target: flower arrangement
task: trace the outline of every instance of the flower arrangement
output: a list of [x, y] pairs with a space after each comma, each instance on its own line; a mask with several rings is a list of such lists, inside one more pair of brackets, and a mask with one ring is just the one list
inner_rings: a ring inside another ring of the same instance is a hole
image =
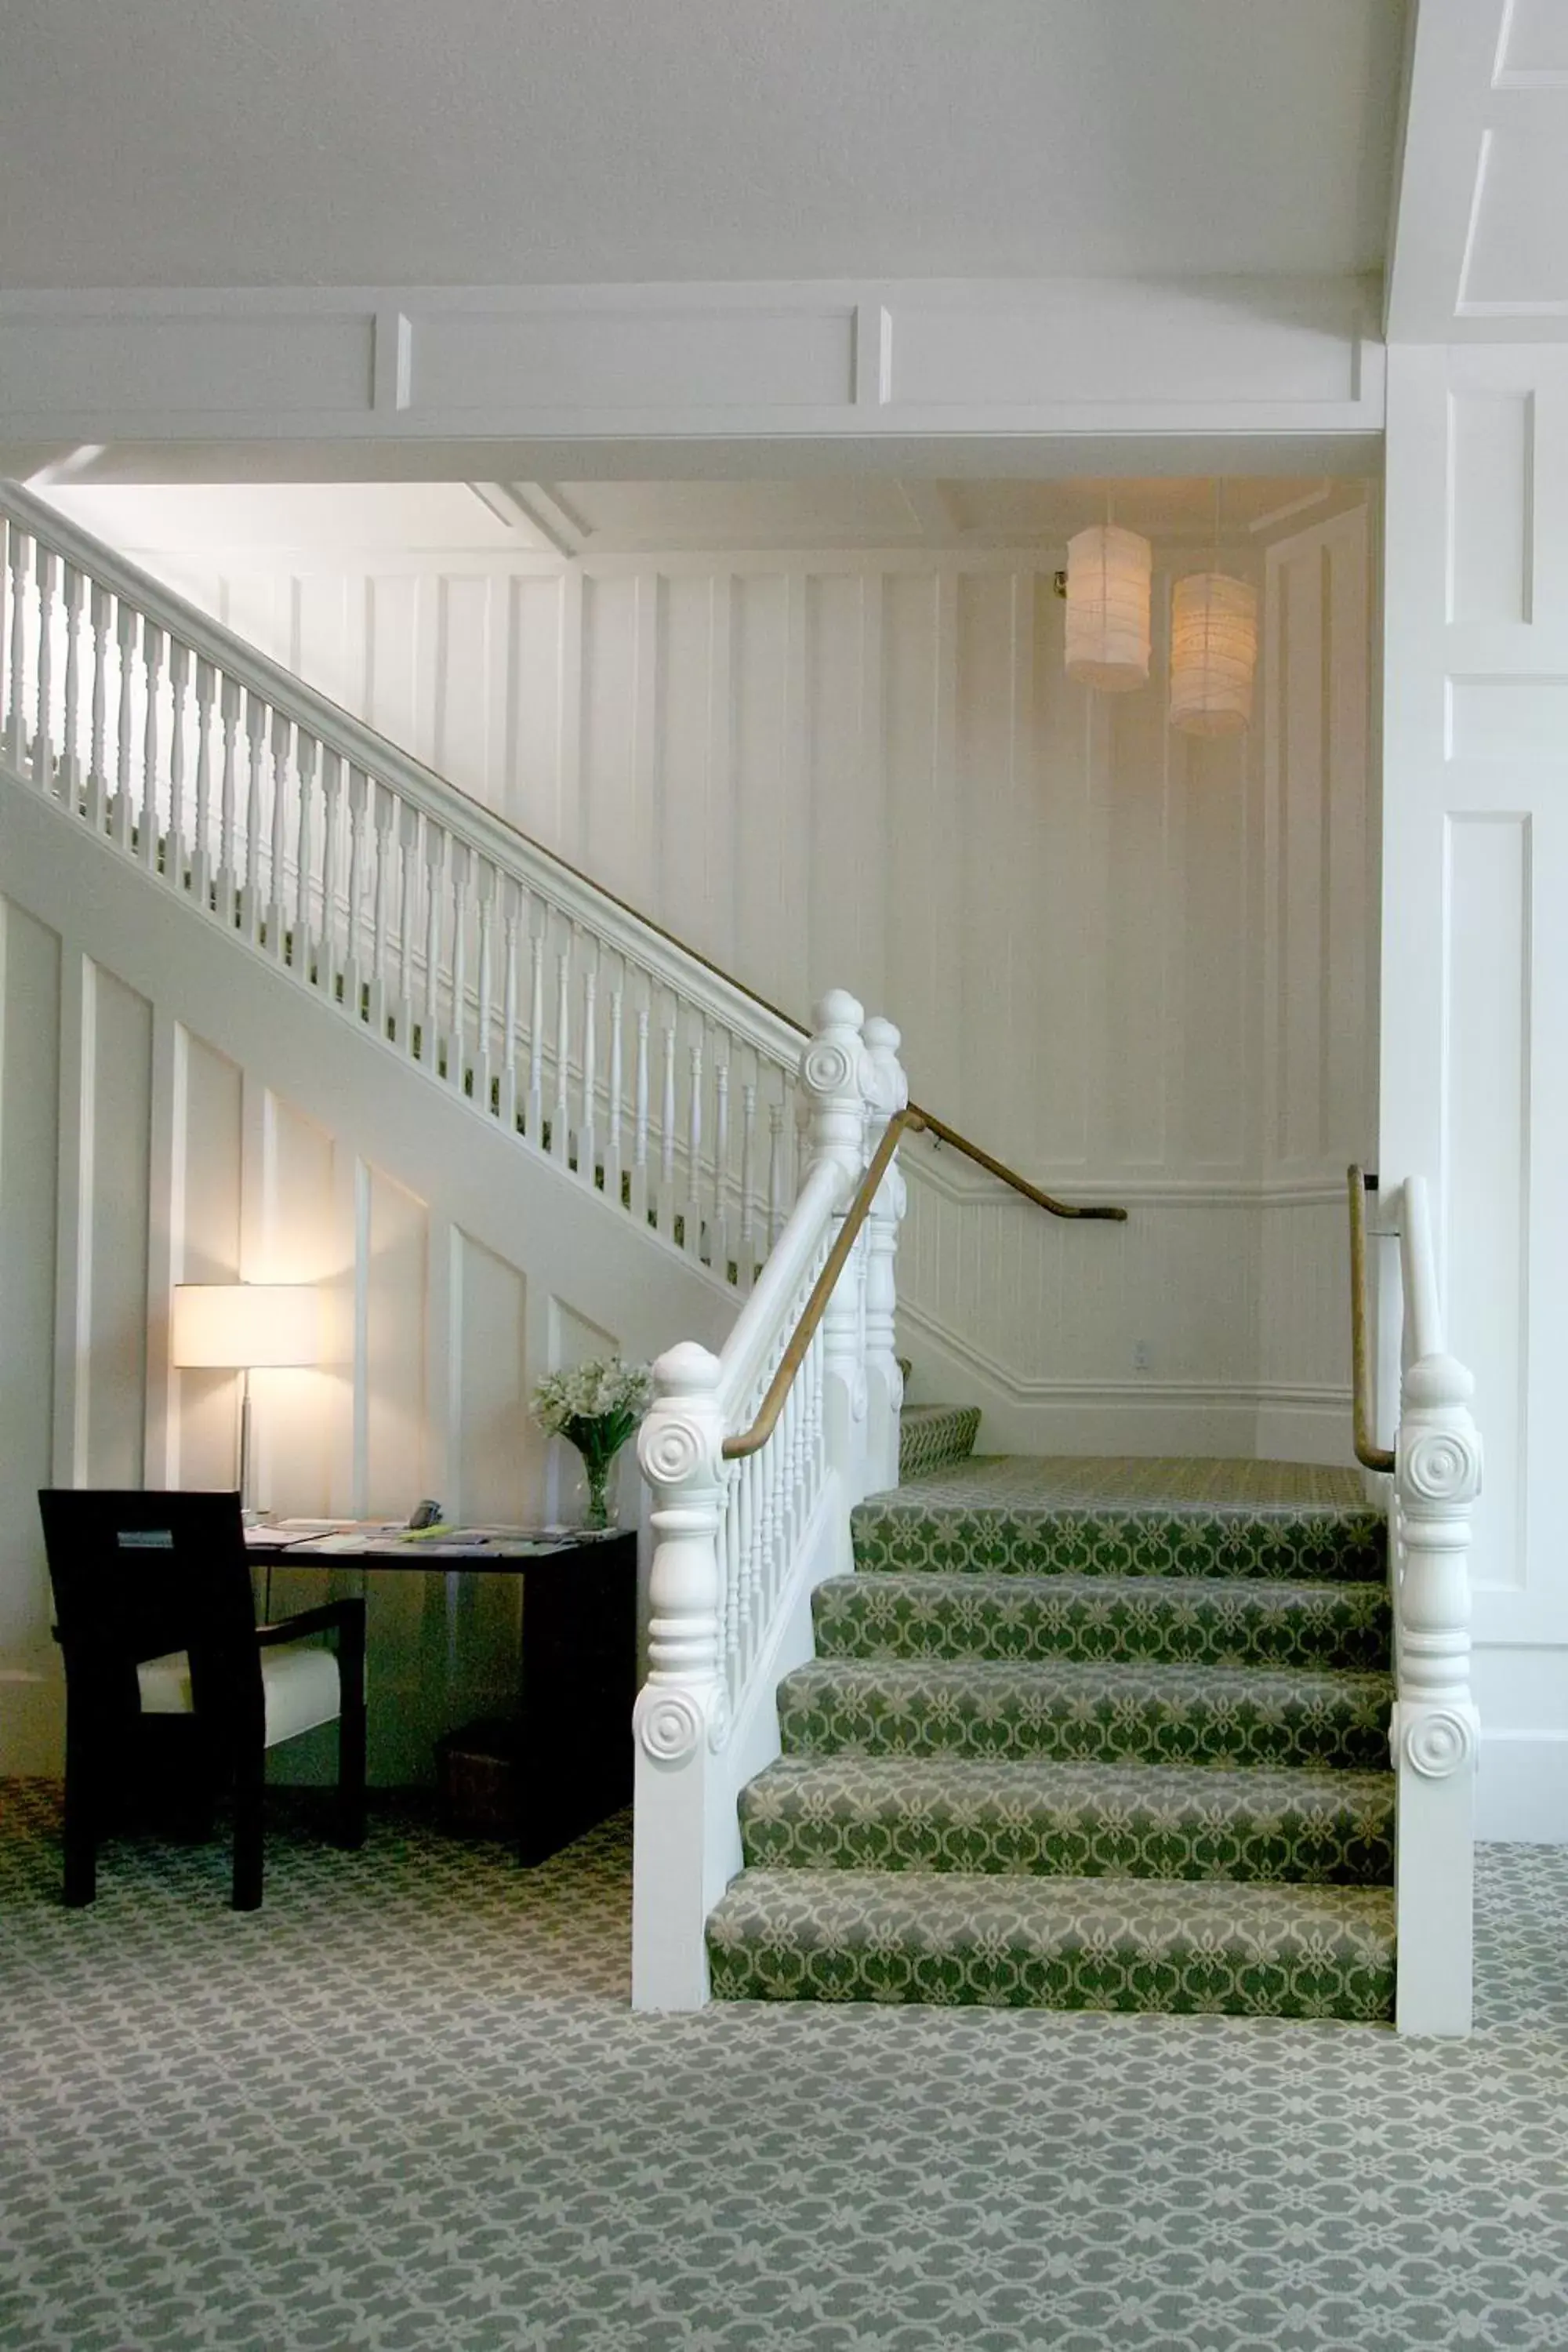
[[586, 1527], [600, 1529], [609, 1525], [608, 1480], [615, 1458], [645, 1415], [652, 1396], [652, 1369], [646, 1364], [627, 1365], [618, 1356], [588, 1361], [545, 1376], [534, 1389], [531, 1406], [535, 1422], [549, 1434], [563, 1436], [582, 1454], [589, 1492]]

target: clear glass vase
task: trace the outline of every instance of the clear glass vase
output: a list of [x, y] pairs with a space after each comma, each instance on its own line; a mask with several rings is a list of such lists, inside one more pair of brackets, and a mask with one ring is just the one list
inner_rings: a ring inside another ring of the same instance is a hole
[[587, 1530], [605, 1529], [616, 1523], [616, 1503], [611, 1494], [610, 1486], [616, 1456], [604, 1457], [583, 1454], [583, 1461], [588, 1493], [584, 1525]]

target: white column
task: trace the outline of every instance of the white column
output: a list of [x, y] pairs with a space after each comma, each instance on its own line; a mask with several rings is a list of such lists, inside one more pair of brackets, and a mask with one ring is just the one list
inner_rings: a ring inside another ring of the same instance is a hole
[[[899, 1484], [900, 1433], [903, 1382], [896, 1349], [896, 1261], [900, 1227], [907, 1204], [906, 1182], [895, 1159], [879, 1186], [866, 1229], [865, 1363], [868, 1395], [867, 1433], [867, 1492], [882, 1492]], [[867, 1163], [879, 1147], [889, 1119], [909, 1104], [909, 1085], [899, 1057], [901, 1033], [890, 1021], [874, 1015], [864, 1023]]]
[[1479, 1725], [1470, 1689], [1469, 1517], [1481, 1481], [1482, 1445], [1468, 1408], [1474, 1384], [1468, 1370], [1448, 1355], [1431, 1355], [1412, 1364], [1405, 1375], [1395, 1468], [1399, 1551], [1396, 1609], [1397, 1697], [1391, 1731], [1391, 1752], [1396, 1775], [1397, 2027], [1403, 2032], [1463, 2036], [1471, 2026], [1474, 1801]]
[[638, 1461], [653, 1494], [648, 1674], [632, 1719], [636, 1753], [633, 1929], [633, 2007], [641, 2010], [689, 2010], [702, 2006], [709, 1991], [704, 1923], [723, 1885], [725, 1854], [708, 1816], [717, 1811], [713, 1755], [727, 1735], [729, 1718], [720, 1646], [721, 1563], [718, 1546], [727, 1475], [721, 1456], [723, 1421], [718, 1395], [720, 1360], [696, 1342], [682, 1342], [659, 1358], [654, 1367], [655, 1398], [638, 1436]]

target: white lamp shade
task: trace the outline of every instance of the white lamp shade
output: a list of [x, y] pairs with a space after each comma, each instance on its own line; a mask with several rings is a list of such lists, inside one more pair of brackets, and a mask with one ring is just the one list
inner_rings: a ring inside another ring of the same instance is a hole
[[1216, 736], [1241, 730], [1250, 720], [1258, 638], [1256, 591], [1248, 582], [1215, 572], [1185, 575], [1174, 584], [1172, 624], [1170, 719], [1173, 728], [1198, 736]]
[[302, 1285], [237, 1284], [232, 1285], [181, 1285], [174, 1287], [171, 1342], [171, 1359], [175, 1367], [240, 1369], [313, 1365], [322, 1360], [321, 1292], [314, 1286]]
[[1146, 684], [1150, 665], [1152, 549], [1149, 541], [1134, 532], [1110, 524], [1085, 529], [1069, 539], [1068, 551], [1065, 666], [1068, 677], [1104, 691], [1123, 691]]

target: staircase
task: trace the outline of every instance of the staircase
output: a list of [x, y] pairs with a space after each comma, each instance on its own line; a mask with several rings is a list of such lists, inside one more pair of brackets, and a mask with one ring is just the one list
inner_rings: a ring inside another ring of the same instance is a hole
[[1391, 2020], [1394, 2001], [1394, 1776], [1387, 1764], [1390, 1638], [1384, 1524], [1350, 1473], [1255, 1462], [972, 1458], [977, 1414], [941, 1406], [911, 1409], [904, 1423], [906, 1481], [853, 1512], [854, 1574], [825, 1580], [813, 1596], [816, 1658], [785, 1676], [777, 1694], [783, 1752], [740, 1796], [744, 1865], [708, 1922], [712, 1989], [721, 1998], [897, 2000]]

